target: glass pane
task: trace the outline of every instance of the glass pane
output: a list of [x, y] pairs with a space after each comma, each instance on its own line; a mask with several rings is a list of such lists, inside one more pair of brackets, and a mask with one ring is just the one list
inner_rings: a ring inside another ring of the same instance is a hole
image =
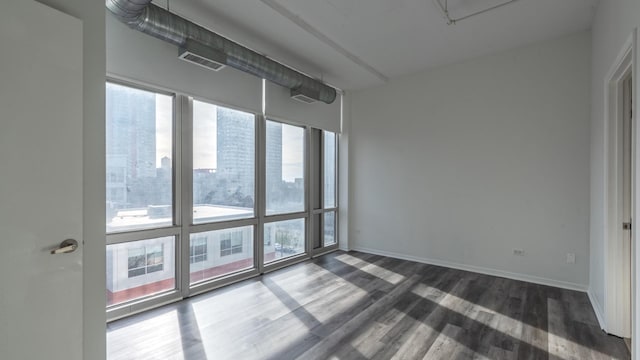
[[284, 221], [264, 224], [264, 260], [266, 263], [305, 252], [305, 219], [296, 219]]
[[106, 83], [106, 232], [124, 231], [173, 225], [172, 174], [172, 137], [173, 97], [110, 83]]
[[324, 131], [324, 208], [334, 208], [336, 204], [336, 137], [335, 133]]
[[335, 222], [336, 212], [325, 212], [324, 215], [324, 222], [323, 220], [324, 228], [324, 247], [332, 245], [336, 244], [336, 238], [335, 234], [336, 230]]
[[254, 217], [255, 173], [255, 115], [202, 102], [194, 101], [193, 106], [194, 117], [193, 122], [194, 133], [193, 142], [194, 146], [193, 151], [193, 223], [200, 223]]
[[323, 240], [324, 236], [322, 226], [322, 218], [323, 214], [315, 214], [311, 216], [312, 221], [310, 222], [311, 230], [310, 234], [311, 238], [311, 241], [313, 249], [318, 249], [323, 247]]
[[314, 185], [309, 192], [311, 208], [315, 210], [323, 208], [322, 191], [323, 178], [322, 178], [324, 163], [323, 165], [322, 158], [323, 141], [322, 135], [323, 131], [319, 129], [311, 129], [309, 145], [309, 150], [311, 154], [309, 167], [313, 175], [314, 173]]
[[272, 121], [266, 121], [266, 211], [267, 215], [282, 213], [300, 212], [305, 210], [304, 193], [305, 188], [304, 173], [304, 128], [288, 125]]
[[254, 229], [252, 225], [245, 227], [228, 229], [192, 234], [190, 238], [190, 283], [192, 284], [222, 276], [241, 270], [253, 268], [254, 264], [253, 251], [253, 239]]
[[159, 238], [111, 245], [107, 245], [107, 273], [107, 306], [115, 305], [166, 291], [175, 289], [175, 268], [174, 264], [175, 258], [175, 237], [165, 237]]

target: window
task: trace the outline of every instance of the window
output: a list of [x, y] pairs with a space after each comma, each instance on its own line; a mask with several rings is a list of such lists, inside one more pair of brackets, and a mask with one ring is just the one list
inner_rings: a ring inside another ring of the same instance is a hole
[[324, 199], [324, 208], [332, 208], [336, 207], [336, 136], [333, 132], [323, 131], [323, 175], [324, 185], [323, 189]]
[[128, 250], [128, 274], [129, 278], [163, 270], [163, 244], [158, 244], [160, 245], [145, 246]]
[[190, 247], [190, 264], [205, 262], [207, 259], [207, 237], [196, 237], [191, 240]]
[[335, 247], [337, 244], [336, 236], [337, 228], [336, 224], [337, 208], [337, 137], [335, 133], [318, 129], [311, 129], [312, 141], [311, 145], [312, 149], [312, 154], [311, 158], [313, 179], [313, 187], [310, 192], [312, 199], [311, 235], [312, 237], [311, 241], [314, 250], [318, 252], [325, 251], [330, 247]]
[[201, 223], [254, 217], [255, 192], [255, 115], [198, 101], [193, 101], [193, 223]]
[[238, 254], [243, 252], [243, 243], [242, 234], [237, 232], [234, 232], [223, 235], [224, 237], [220, 242], [220, 257], [228, 256], [234, 254]]
[[[254, 235], [254, 226], [247, 226], [227, 229], [204, 232], [192, 234], [190, 238], [192, 251], [195, 255], [197, 249], [204, 253], [204, 261], [198, 262], [192, 261], [190, 264], [190, 284], [195, 284], [228, 275], [232, 273], [253, 268], [254, 266], [254, 253], [253, 249]], [[219, 246], [217, 254], [215, 247], [217, 243]], [[205, 246], [199, 248], [203, 243]]]
[[305, 218], [297, 219], [264, 224], [264, 258], [266, 263], [300, 254], [305, 251]]
[[107, 306], [114, 306], [176, 289], [174, 253], [179, 230], [168, 230], [160, 237], [151, 230], [163, 228], [171, 228], [174, 224], [174, 172], [172, 159], [174, 155], [173, 127], [174, 123], [174, 96], [114, 83], [106, 82], [106, 185], [107, 279]]
[[304, 160], [305, 150], [304, 128], [266, 120], [266, 211], [267, 215], [300, 212], [305, 211], [305, 164]]
[[172, 174], [171, 170], [172, 138], [173, 97], [108, 82], [106, 88], [106, 174], [107, 197], [106, 222], [107, 232], [118, 232], [173, 225]]
[[323, 220], [324, 227], [323, 232], [323, 246], [330, 246], [336, 244], [336, 240], [335, 233], [336, 229], [335, 222], [335, 218], [336, 212], [325, 212]]
[[108, 183], [121, 183], [125, 181], [124, 173], [125, 169], [124, 167], [120, 167], [112, 166], [108, 175]]
[[323, 131], [323, 188], [324, 210], [322, 224], [323, 222], [323, 247], [337, 245], [336, 237], [337, 195], [336, 191], [337, 185], [337, 137], [335, 133]]
[[172, 236], [167, 237], [154, 238], [107, 245], [106, 255], [107, 259], [107, 306], [113, 306], [175, 289], [175, 278], [174, 259], [176, 238]]
[[337, 134], [309, 127], [271, 120], [257, 114], [194, 99], [182, 94], [171, 94], [142, 87], [106, 82], [106, 166], [107, 312], [110, 319], [127, 315], [131, 312], [175, 300], [306, 258], [310, 254], [334, 248], [337, 242]]

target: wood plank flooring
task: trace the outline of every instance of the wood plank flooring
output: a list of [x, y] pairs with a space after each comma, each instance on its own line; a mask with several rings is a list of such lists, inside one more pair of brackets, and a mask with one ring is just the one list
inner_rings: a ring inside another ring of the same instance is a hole
[[108, 359], [186, 359], [190, 360], [251, 359], [356, 359], [630, 359], [630, 354], [622, 339], [606, 335], [600, 329], [586, 294], [578, 292], [356, 252], [335, 252], [328, 255], [177, 303], [108, 324]]

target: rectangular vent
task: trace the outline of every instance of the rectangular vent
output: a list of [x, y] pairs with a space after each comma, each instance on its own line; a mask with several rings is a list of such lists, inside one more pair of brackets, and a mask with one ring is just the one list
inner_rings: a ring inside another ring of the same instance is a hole
[[211, 70], [218, 71], [224, 68], [227, 60], [226, 54], [198, 42], [188, 39], [184, 46], [179, 49], [179, 58], [186, 61]]
[[315, 103], [317, 101], [313, 99], [302, 94], [296, 94], [298, 95], [293, 95], [291, 98], [295, 100], [309, 104]]
[[308, 89], [300, 88], [290, 89], [290, 97], [295, 100], [308, 104], [316, 103], [319, 95], [318, 92], [312, 91]]
[[225, 65], [216, 62], [205, 58], [187, 51], [184, 51], [179, 57], [184, 60], [203, 67], [207, 68], [211, 70], [218, 71], [225, 67]]

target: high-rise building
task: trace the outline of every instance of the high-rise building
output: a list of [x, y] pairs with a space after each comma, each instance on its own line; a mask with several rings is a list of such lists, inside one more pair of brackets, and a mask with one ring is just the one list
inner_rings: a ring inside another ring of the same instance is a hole
[[233, 193], [238, 191], [244, 196], [249, 196], [254, 197], [255, 171], [255, 120], [254, 115], [222, 107], [217, 107], [217, 176], [227, 181], [227, 191]]
[[[255, 137], [254, 116], [246, 113], [221, 107], [217, 107], [217, 169], [216, 173], [219, 178], [227, 180], [228, 187], [227, 191], [233, 192], [238, 189], [244, 195], [254, 196], [253, 192], [255, 181]], [[282, 124], [274, 122], [267, 122], [266, 133], [270, 140], [266, 154], [267, 180], [267, 185], [276, 187], [280, 185], [282, 180]]]
[[133, 180], [148, 177], [156, 177], [156, 119], [155, 94], [115, 84], [107, 83], [106, 88], [106, 122], [107, 191], [114, 206], [119, 207], [128, 203], [127, 190]]
[[266, 176], [267, 192], [280, 187], [282, 180], [282, 160], [283, 156], [282, 151], [283, 150], [282, 143], [282, 124], [277, 122], [267, 121], [266, 124], [266, 137], [270, 140], [267, 142], [266, 157]]

